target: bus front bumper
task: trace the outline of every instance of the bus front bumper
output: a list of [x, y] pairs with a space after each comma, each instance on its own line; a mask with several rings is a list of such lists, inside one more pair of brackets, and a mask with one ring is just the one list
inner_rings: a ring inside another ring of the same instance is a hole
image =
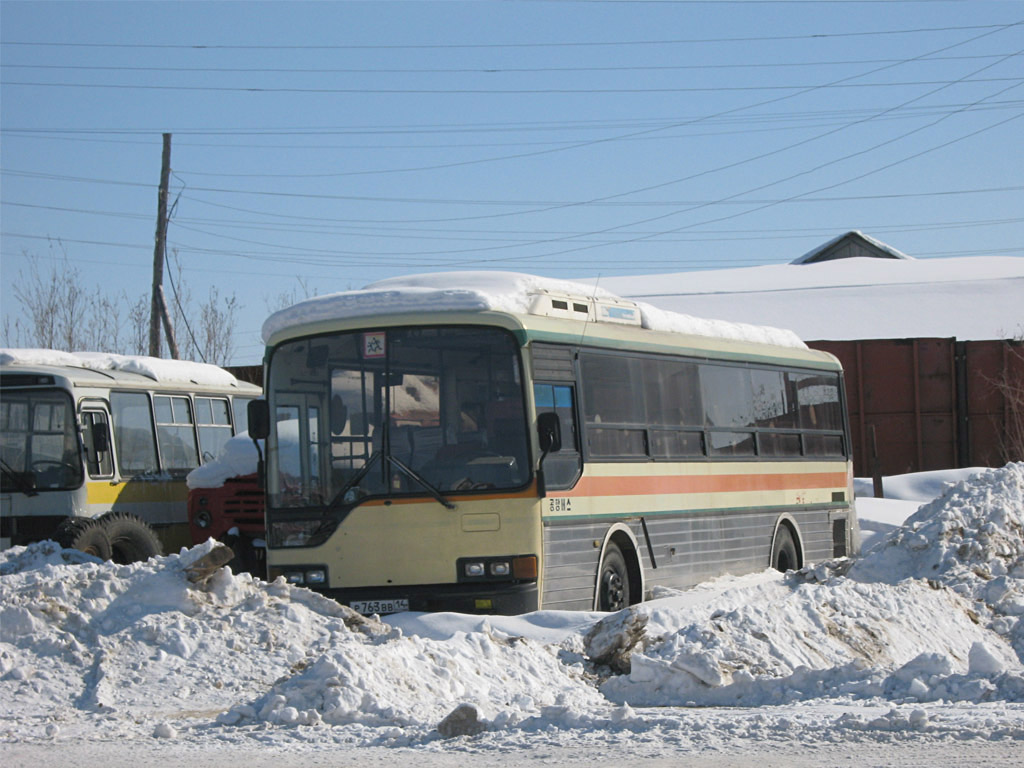
[[527, 583], [498, 585], [493, 583], [476, 585], [456, 584], [422, 585], [403, 587], [390, 586], [341, 589], [315, 589], [319, 592], [366, 615], [395, 613], [401, 611], [434, 612], [445, 611], [470, 614], [516, 615], [539, 610], [539, 596], [537, 582]]

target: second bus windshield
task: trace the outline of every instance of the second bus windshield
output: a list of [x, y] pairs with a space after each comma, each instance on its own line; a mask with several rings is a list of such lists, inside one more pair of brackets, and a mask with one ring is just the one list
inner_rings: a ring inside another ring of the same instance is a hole
[[444, 327], [362, 331], [284, 343], [272, 357], [268, 392], [275, 420], [276, 446], [268, 454], [268, 488], [271, 507], [314, 507], [334, 502], [351, 504], [366, 496], [503, 489], [521, 486], [529, 479], [526, 423], [517, 345], [508, 333], [494, 328]]

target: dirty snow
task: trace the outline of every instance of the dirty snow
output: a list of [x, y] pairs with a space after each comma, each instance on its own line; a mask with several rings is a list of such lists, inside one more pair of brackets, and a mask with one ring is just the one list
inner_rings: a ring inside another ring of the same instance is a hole
[[[1008, 764], [1021, 755], [1024, 721], [1024, 463], [970, 472], [968, 477], [889, 479], [888, 489], [941, 488], [899, 527], [879, 534], [860, 559], [824, 563], [785, 575], [771, 572], [723, 578], [684, 592], [661, 590], [648, 602], [616, 614], [543, 611], [514, 618], [410, 613], [369, 620], [305, 589], [219, 570], [203, 584], [190, 582], [188, 567], [211, 550], [213, 542], [141, 564], [113, 565], [46, 542], [0, 553], [0, 757], [111, 767], [176, 754], [183, 764], [229, 765], [256, 748], [276, 756], [275, 765], [341, 764], [347, 761], [416, 765], [512, 764], [526, 760], [588, 764], [647, 758], [666, 764], [693, 753], [709, 765], [742, 764], [784, 754], [789, 765], [847, 762], [860, 755], [896, 755], [892, 764], [955, 765], [966, 760]], [[881, 499], [863, 498], [859, 514], [868, 521]]]

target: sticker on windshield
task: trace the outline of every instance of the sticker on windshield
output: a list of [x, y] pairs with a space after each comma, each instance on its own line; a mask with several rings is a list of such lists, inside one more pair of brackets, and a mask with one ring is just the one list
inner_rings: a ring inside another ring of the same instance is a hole
[[371, 332], [363, 334], [363, 354], [364, 358], [381, 358], [385, 357], [385, 332]]

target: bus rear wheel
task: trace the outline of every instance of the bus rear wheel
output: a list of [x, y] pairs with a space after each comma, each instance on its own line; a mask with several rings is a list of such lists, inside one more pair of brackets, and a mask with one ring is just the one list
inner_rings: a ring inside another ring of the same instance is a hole
[[784, 573], [790, 570], [795, 570], [800, 567], [795, 540], [789, 527], [785, 525], [780, 525], [776, 533], [775, 539], [772, 550], [771, 564], [773, 568]]
[[110, 560], [112, 548], [110, 539], [104, 526], [96, 519], [80, 517], [68, 517], [58, 527], [53, 538], [64, 548], [76, 549], [103, 560]]
[[613, 612], [621, 610], [629, 606], [630, 585], [629, 580], [629, 574], [625, 559], [619, 547], [613, 543], [609, 543], [602, 559], [599, 571], [598, 588], [598, 611]]

